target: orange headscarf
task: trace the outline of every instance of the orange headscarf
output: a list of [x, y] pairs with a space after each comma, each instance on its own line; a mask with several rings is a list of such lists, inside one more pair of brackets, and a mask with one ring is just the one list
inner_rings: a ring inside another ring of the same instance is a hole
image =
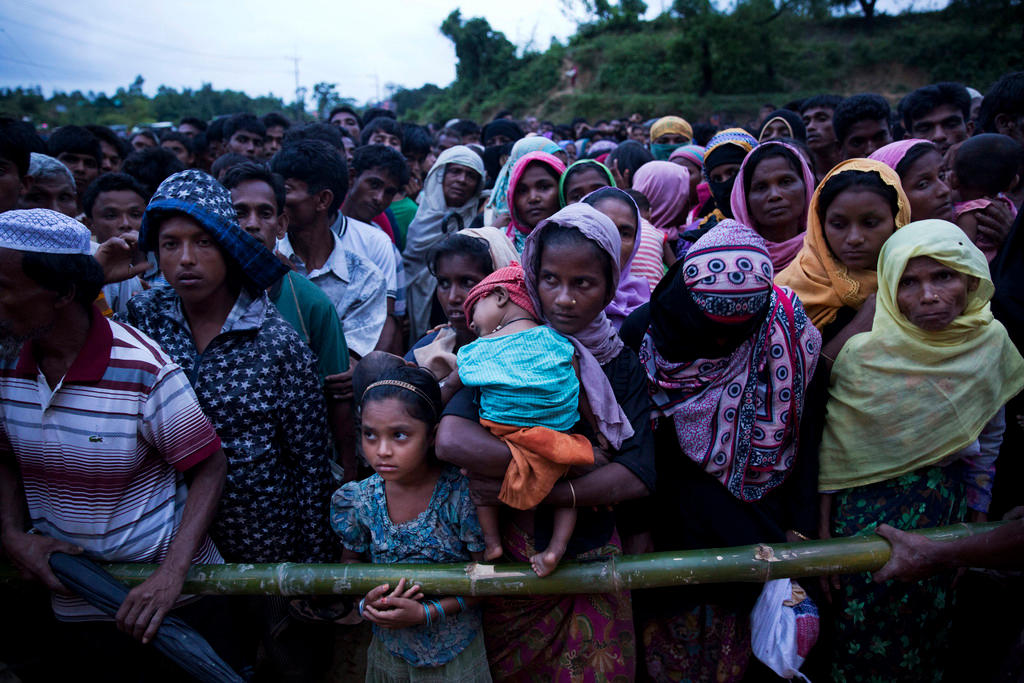
[[896, 230], [910, 222], [910, 203], [901, 186], [899, 176], [888, 165], [863, 157], [842, 162], [833, 168], [816, 188], [808, 210], [808, 224], [803, 246], [793, 261], [775, 277], [776, 284], [789, 287], [796, 292], [813, 324], [820, 329], [834, 320], [838, 311], [846, 305], [858, 310], [867, 297], [878, 289], [876, 270], [852, 269], [836, 259], [828, 246], [818, 212], [818, 203], [821, 190], [830, 178], [845, 171], [875, 171], [889, 187], [896, 189], [898, 200], [898, 211], [894, 221]]

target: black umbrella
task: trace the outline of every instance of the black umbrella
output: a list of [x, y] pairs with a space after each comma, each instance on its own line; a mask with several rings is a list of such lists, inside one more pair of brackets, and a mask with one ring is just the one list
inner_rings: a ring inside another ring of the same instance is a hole
[[[155, 648], [177, 664], [197, 680], [210, 683], [245, 683], [243, 679], [221, 659], [205, 639], [191, 627], [179, 618], [168, 615], [164, 619], [152, 643]], [[50, 555], [49, 563], [56, 576], [69, 588], [109, 616], [114, 616], [129, 592], [129, 587], [115, 579], [94, 562], [80, 555], [56, 552]]]

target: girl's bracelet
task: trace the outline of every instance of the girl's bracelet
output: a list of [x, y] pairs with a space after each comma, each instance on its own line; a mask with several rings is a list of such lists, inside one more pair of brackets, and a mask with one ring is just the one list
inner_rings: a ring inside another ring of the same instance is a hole
[[424, 609], [426, 622], [425, 621], [425, 625], [429, 626], [432, 624], [432, 620], [429, 608], [429, 603], [425, 601], [422, 605]]
[[442, 606], [440, 602], [435, 600], [436, 601], [430, 601], [436, 608], [438, 612], [438, 618], [440, 622], [446, 621], [447, 615]]
[[358, 605], [358, 613], [360, 617], [364, 617], [365, 597], [361, 599]]
[[465, 601], [461, 596], [456, 596], [455, 600], [456, 599], [459, 605], [462, 612], [465, 612], [467, 608]]

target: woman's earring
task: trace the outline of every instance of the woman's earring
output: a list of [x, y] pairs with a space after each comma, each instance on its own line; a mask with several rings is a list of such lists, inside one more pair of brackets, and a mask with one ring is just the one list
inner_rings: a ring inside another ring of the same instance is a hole
[[571, 304], [576, 305], [577, 303], [578, 302], [574, 299], [573, 298]]

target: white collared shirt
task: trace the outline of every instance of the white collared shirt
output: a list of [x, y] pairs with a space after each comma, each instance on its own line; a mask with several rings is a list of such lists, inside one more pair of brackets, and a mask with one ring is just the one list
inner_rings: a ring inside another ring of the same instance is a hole
[[334, 243], [334, 248], [323, 266], [310, 272], [295, 252], [287, 235], [278, 242], [278, 250], [293, 263], [298, 272], [319, 286], [333, 303], [343, 326], [347, 347], [361, 357], [374, 349], [380, 337], [387, 315], [386, 290], [386, 281], [379, 268], [366, 258], [344, 248], [340, 239], [334, 232], [330, 232]]

